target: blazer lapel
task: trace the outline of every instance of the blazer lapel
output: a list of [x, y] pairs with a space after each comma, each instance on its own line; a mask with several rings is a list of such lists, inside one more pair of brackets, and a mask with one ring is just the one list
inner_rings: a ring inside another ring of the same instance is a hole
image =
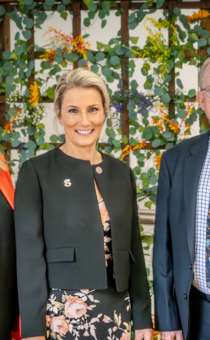
[[188, 245], [192, 263], [194, 263], [195, 255], [195, 237], [196, 215], [196, 211], [197, 193], [199, 182], [200, 177], [203, 165], [207, 151], [209, 138], [209, 132], [201, 136], [200, 140], [196, 142], [190, 150], [190, 156], [185, 160], [184, 171], [184, 189], [185, 215], [186, 221], [185, 219], [186, 226]]

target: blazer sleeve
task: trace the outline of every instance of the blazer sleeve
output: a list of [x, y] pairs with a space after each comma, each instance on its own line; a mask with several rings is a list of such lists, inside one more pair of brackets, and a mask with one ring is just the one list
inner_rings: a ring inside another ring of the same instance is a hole
[[131, 169], [131, 178], [133, 197], [133, 219], [132, 230], [131, 251], [133, 256], [133, 260], [131, 263], [131, 269], [130, 278], [129, 293], [131, 300], [132, 313], [133, 323], [133, 329], [136, 330], [141, 329], [152, 328], [151, 313], [151, 304], [145, 264], [140, 233], [138, 217], [137, 199], [136, 192], [136, 184], [134, 175]]
[[46, 336], [46, 316], [47, 294], [46, 267], [44, 252], [45, 247], [43, 233], [42, 204], [42, 195], [41, 190], [36, 172], [31, 161], [26, 161], [21, 168], [17, 184], [15, 198], [15, 228], [16, 234], [17, 268], [18, 291], [21, 322], [21, 334], [22, 338], [41, 336]]
[[170, 176], [165, 158], [165, 155], [162, 156], [159, 178], [157, 197], [156, 219], [155, 226], [153, 258], [154, 291], [155, 297], [155, 329], [161, 331], [167, 331], [180, 330], [181, 326], [177, 306], [176, 299], [173, 293], [174, 291], [173, 265], [172, 260], [172, 251], [170, 227], [168, 215], [170, 188], [171, 185]]

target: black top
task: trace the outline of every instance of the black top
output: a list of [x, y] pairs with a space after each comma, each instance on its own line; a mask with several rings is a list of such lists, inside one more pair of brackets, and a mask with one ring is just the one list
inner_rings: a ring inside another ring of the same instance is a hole
[[16, 275], [15, 245], [14, 222], [13, 211], [0, 189], [0, 271], [1, 269], [0, 276], [0, 332], [2, 339], [6, 340], [10, 340], [11, 338], [12, 322], [17, 313], [17, 298]]
[[107, 278], [104, 257], [104, 239], [94, 182], [94, 178], [108, 210], [112, 227], [112, 249], [117, 291], [123, 291], [129, 289], [132, 304], [134, 329], [151, 328], [150, 301], [149, 292], [143, 255], [138, 222], [135, 179], [132, 170], [123, 163], [105, 154], [100, 164], [91, 166], [90, 162], [74, 158], [64, 154], [59, 148], [25, 162], [22, 166], [17, 184], [15, 202], [15, 213], [19, 299], [21, 319], [22, 337], [28, 337], [44, 335], [46, 330], [45, 318], [48, 288], [73, 289], [107, 289]]

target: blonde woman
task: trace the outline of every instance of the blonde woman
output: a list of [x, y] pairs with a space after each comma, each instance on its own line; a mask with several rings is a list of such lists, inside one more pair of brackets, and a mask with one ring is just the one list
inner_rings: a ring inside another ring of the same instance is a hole
[[[6, 161], [2, 153], [0, 151], [0, 337], [5, 340], [9, 340], [14, 339], [19, 339], [17, 327], [13, 322], [17, 323], [18, 313], [17, 293], [16, 276], [15, 242], [14, 223], [14, 217], [13, 213], [14, 205], [14, 188]], [[16, 328], [15, 333], [12, 329]]]
[[135, 331], [136, 339], [152, 340], [152, 330], [149, 292], [138, 224], [135, 178], [131, 169], [121, 162], [96, 150], [96, 144], [101, 132], [109, 107], [109, 96], [105, 85], [99, 76], [87, 70], [76, 69], [60, 77], [55, 93], [55, 109], [57, 117], [65, 132], [65, 144], [45, 154], [25, 162], [22, 167], [17, 184], [15, 204], [15, 220], [16, 226], [18, 283], [22, 333], [24, 339], [36, 340], [55, 339], [62, 340], [81, 339], [130, 339], [131, 319]]

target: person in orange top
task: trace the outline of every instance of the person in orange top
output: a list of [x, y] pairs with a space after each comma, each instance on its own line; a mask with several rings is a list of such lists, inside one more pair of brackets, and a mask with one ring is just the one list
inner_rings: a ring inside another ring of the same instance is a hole
[[0, 151], [0, 338], [6, 340], [12, 340], [10, 339], [18, 340], [20, 339], [19, 334], [18, 305], [17, 291], [16, 274], [15, 240], [13, 211], [14, 207], [14, 187], [11, 178], [8, 166], [2, 153]]

